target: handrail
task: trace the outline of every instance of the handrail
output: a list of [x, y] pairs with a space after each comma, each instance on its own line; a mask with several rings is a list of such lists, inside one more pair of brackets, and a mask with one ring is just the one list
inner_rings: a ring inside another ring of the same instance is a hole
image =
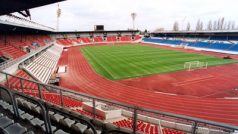
[[[16, 106], [16, 102], [14, 100], [13, 96], [11, 92], [5, 88], [1, 89], [7, 92], [7, 93], [10, 98], [12, 105], [12, 109], [13, 107], [14, 114], [16, 114], [17, 118], [19, 114], [17, 108], [14, 106]], [[1, 88], [1, 84], [0, 86]]]
[[81, 122], [86, 123], [89, 127], [90, 125], [90, 127], [92, 130], [94, 134], [97, 134], [96, 130], [94, 126], [95, 125], [91, 125], [93, 124], [89, 122], [90, 121], [84, 120], [81, 118], [77, 118], [76, 116], [72, 115], [69, 113], [67, 113], [63, 111], [53, 107], [46, 106], [47, 111], [46, 109], [47, 114], [49, 111], [50, 110], [54, 112], [62, 114], [66, 117], [74, 119], [76, 119], [77, 122]]
[[[40, 85], [46, 87], [52, 88], [57, 91], [62, 92], [70, 93], [76, 95], [83, 97], [84, 97], [97, 101], [113, 104], [117, 105], [131, 109], [133, 109], [136, 111], [142, 111], [150, 113], [172, 117], [179, 119], [191, 121], [196, 123], [193, 124], [197, 125], [199, 123], [210, 125], [218, 127], [222, 127], [222, 128], [234, 130], [238, 130], [238, 126], [235, 126], [223, 123], [216, 122], [198, 118], [181, 115], [167, 112], [159, 111], [161, 110], [156, 110], [145, 108], [141, 108], [136, 106], [130, 105], [123, 103], [98, 97], [90, 95], [83, 93], [76, 92], [66, 88], [46, 84], [31, 80], [30, 80], [16, 76], [0, 71], [0, 74], [4, 74], [4, 75], [8, 76], [8, 75], [19, 79], [22, 80], [32, 82], [38, 85]], [[195, 129], [198, 126], [194, 126]], [[65, 95], [65, 96], [70, 97], [70, 96]], [[7, 77], [6, 77], [7, 79], [9, 78]], [[134, 116], [136, 116], [135, 113]], [[61, 97], [62, 99], [62, 96]]]
[[[11, 100], [13, 109], [14, 109], [14, 114], [17, 118], [20, 118], [19, 113], [19, 109], [17, 103], [17, 99], [18, 97], [26, 99], [26, 100], [36, 104], [40, 107], [42, 116], [43, 116], [46, 133], [51, 134], [53, 133], [51, 127], [51, 123], [49, 115], [49, 110], [53, 111], [54, 112], [59, 113], [65, 116], [66, 117], [70, 118], [82, 123], [87, 124], [88, 127], [91, 128], [94, 134], [97, 134], [96, 130], [93, 124], [90, 122], [81, 118], [74, 116], [76, 115], [71, 115], [71, 114], [64, 111], [60, 110], [55, 107], [51, 107], [47, 102], [41, 101], [37, 99], [30, 97], [27, 95], [21, 94], [23, 93], [19, 93], [16, 91], [14, 91], [0, 85], [0, 89], [6, 91], [8, 94]], [[15, 112], [16, 109], [17, 112]]]
[[[17, 101], [16, 100], [16, 97], [20, 97], [31, 101], [31, 102], [35, 103], [40, 107], [41, 111], [44, 121], [45, 129], [47, 133], [52, 133], [51, 128], [51, 126], [50, 126], [47, 118], [46, 111], [44, 107], [41, 102], [40, 102], [36, 100], [32, 99], [28, 96], [20, 94], [21, 93], [14, 92], [13, 95], [13, 100]], [[18, 111], [18, 106], [16, 102], [14, 103], [16, 104], [15, 107]], [[19, 118], [19, 113], [17, 112], [18, 115], [17, 115]]]

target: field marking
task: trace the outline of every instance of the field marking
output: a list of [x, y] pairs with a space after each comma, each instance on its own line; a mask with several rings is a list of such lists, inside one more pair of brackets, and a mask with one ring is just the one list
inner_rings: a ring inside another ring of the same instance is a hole
[[238, 97], [224, 97], [224, 99], [229, 99], [234, 100], [238, 100]]
[[172, 85], [177, 86], [182, 86], [191, 84], [198, 83], [204, 81], [211, 80], [217, 78], [214, 76], [209, 74], [209, 75], [199, 77], [192, 79], [191, 79], [184, 81], [180, 82], [172, 83]]
[[177, 96], [177, 94], [169, 93], [167, 93], [155, 91], [154, 93], [155, 93], [159, 94], [157, 93], [162, 94], [168, 95]]

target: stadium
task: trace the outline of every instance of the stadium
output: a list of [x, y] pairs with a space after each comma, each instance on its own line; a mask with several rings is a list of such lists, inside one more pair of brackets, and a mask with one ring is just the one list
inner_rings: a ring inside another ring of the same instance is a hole
[[[52, 28], [28, 19], [31, 15], [30, 9], [61, 2], [64, 0], [39, 0], [35, 1], [27, 0], [10, 1], [4, 0], [0, 6], [0, 132], [4, 134], [92, 134], [210, 134], [238, 134], [238, 70], [238, 31], [234, 29], [225, 29], [207, 30], [197, 27], [197, 31], [188, 30], [182, 31], [176, 30], [176, 22], [172, 31], [161, 30], [152, 32], [136, 30], [134, 24], [136, 13], [131, 13], [133, 28], [125, 30], [104, 30], [104, 25], [96, 25], [92, 31], [58, 31], [61, 11], [58, 5], [57, 16], [57, 29]], [[20, 16], [15, 15], [16, 11]]]

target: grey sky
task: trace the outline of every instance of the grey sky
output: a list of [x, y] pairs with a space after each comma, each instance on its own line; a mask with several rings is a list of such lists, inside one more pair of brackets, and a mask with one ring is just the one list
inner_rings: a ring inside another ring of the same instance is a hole
[[[181, 29], [183, 23], [183, 26], [185, 28], [188, 21], [190, 22], [193, 29], [195, 24], [198, 19], [202, 20], [205, 23], [210, 20], [214, 20], [220, 17], [225, 17], [225, 20], [232, 20], [238, 22], [238, 0], [69, 0], [60, 3], [60, 7], [62, 10], [62, 15], [60, 19], [60, 30], [66, 31], [73, 30], [93, 30], [93, 26], [96, 24], [101, 24], [105, 25], [105, 30], [124, 30], [132, 27], [132, 23], [130, 13], [135, 12], [137, 13], [136, 22], [136, 28], [143, 30], [143, 29], [154, 30], [160, 27], [167, 29], [171, 29], [174, 21], [178, 21]], [[47, 25], [52, 27], [56, 27], [56, 14], [57, 4], [54, 4], [30, 10], [32, 14], [32, 20], [42, 24]]]

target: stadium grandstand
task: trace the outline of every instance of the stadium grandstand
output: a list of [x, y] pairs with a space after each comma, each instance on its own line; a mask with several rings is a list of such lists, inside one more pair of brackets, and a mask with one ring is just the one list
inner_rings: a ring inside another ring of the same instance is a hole
[[[63, 1], [61, 0], [39, 0], [35, 1], [29, 0], [4, 0], [0, 6], [0, 116], [0, 132], [4, 134], [103, 134], [238, 134], [238, 82], [237, 78], [238, 56], [238, 31], [220, 31], [172, 32], [164, 31], [141, 34], [140, 30], [116, 30], [72, 31], [62, 32], [24, 18], [31, 16], [29, 9]], [[11, 14], [17, 12], [25, 17], [21, 17]]]

